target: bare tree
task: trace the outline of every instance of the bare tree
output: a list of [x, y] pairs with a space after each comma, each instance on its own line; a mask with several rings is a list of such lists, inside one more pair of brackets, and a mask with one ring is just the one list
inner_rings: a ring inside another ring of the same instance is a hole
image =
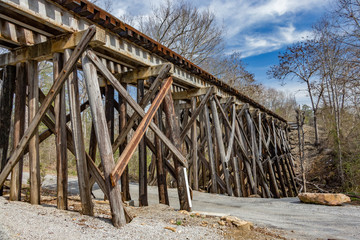
[[290, 78], [295, 78], [307, 84], [307, 91], [309, 95], [312, 106], [313, 116], [314, 120], [315, 138], [315, 145], [319, 144], [318, 128], [317, 119], [317, 113], [321, 97], [323, 93], [324, 89], [323, 83], [316, 76], [320, 66], [317, 58], [316, 51], [316, 47], [317, 43], [312, 40], [305, 41], [296, 43], [286, 49], [287, 50], [278, 56], [279, 60], [279, 64], [271, 67], [267, 74], [271, 77], [281, 80], [284, 82]]
[[180, 1], [180, 2], [167, 0], [167, 1], [161, 4], [157, 7], [154, 7], [150, 16], [141, 18], [139, 21], [140, 30], [162, 44], [195, 63], [199, 65], [205, 61], [206, 59], [223, 50], [223, 28], [219, 26], [216, 22], [214, 14], [208, 10], [201, 11], [189, 2]]
[[255, 81], [254, 75], [246, 70], [246, 65], [241, 58], [241, 54], [239, 52], [235, 52], [230, 55], [214, 57], [210, 57], [205, 60], [201, 67], [210, 72], [215, 76], [223, 81], [232, 87], [240, 91], [245, 91], [250, 89], [247, 88], [252, 87]]
[[346, 44], [344, 39], [348, 36], [338, 34], [329, 18], [327, 18], [319, 22], [314, 29], [318, 44], [317, 53], [320, 65], [320, 71], [325, 87], [325, 92], [323, 100], [325, 106], [329, 106], [334, 119], [336, 135], [335, 139], [336, 141], [339, 164], [339, 169], [342, 186], [345, 182], [345, 179], [343, 165], [342, 136], [342, 116], [348, 101], [348, 95], [352, 79], [357, 79], [356, 75], [358, 71], [353, 70], [359, 67], [355, 63], [353, 56], [353, 46]]
[[88, 1], [93, 3], [104, 9], [106, 11], [111, 13], [113, 9], [113, 0], [88, 0]]

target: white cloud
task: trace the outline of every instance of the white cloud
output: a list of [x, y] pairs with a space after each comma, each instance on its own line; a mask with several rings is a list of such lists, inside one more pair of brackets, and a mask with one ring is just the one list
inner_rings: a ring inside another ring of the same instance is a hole
[[235, 41], [231, 43], [235, 44], [230, 47], [229, 51], [240, 51], [243, 58], [268, 52], [271, 52], [279, 49], [286, 45], [302, 40], [302, 39], [311, 38], [312, 32], [308, 30], [298, 31], [296, 29], [291, 23], [288, 27], [277, 27], [273, 32], [267, 33], [254, 33], [246, 34]]
[[[310, 34], [308, 30], [299, 30], [295, 28], [295, 21], [299, 21], [294, 15], [308, 11], [317, 12], [321, 11], [334, 0], [258, 0], [254, 1], [250, 0], [211, 0], [209, 1], [189, 1], [201, 9], [205, 9], [209, 8], [215, 15], [219, 22], [224, 24], [226, 28], [226, 40], [229, 47], [228, 52], [236, 50], [242, 52], [243, 57], [256, 55], [267, 52], [273, 51], [299, 40], [304, 37]], [[113, 8], [112, 13], [117, 16], [126, 14], [136, 16], [144, 16], [149, 15], [153, 6], [157, 6], [166, 0], [154, 0], [150, 1], [138, 0], [127, 0], [117, 1], [113, 0]], [[264, 31], [267, 26], [268, 28]]]
[[[322, 11], [327, 4], [328, 6], [328, 0], [261, 0], [257, 1], [235, 0], [212, 0], [208, 6], [214, 13], [219, 20], [224, 22], [227, 28], [227, 33], [226, 37], [229, 47], [229, 51], [237, 50], [241, 52], [243, 57], [246, 57], [276, 50], [284, 46], [300, 40], [305, 37], [310, 35], [310, 30], [299, 30], [294, 27], [296, 18], [295, 20], [294, 14], [306, 11], [318, 11], [321, 7]], [[266, 32], [262, 29], [265, 25], [269, 27]]]

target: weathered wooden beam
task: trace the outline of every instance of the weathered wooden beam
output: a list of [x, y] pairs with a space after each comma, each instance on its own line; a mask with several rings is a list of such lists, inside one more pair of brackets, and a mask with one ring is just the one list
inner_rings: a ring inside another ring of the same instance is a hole
[[274, 195], [276, 198], [280, 198], [280, 194], [279, 191], [278, 186], [275, 175], [272, 165], [273, 164], [269, 156], [267, 160], [267, 165], [269, 174], [270, 182], [272, 187], [272, 191]]
[[[40, 170], [39, 147], [39, 143], [38, 128], [36, 127], [33, 135], [29, 142], [29, 154], [30, 176], [30, 202], [33, 204], [40, 204], [40, 189], [41, 185], [40, 178]], [[39, 99], [38, 65], [37, 61], [32, 61], [32, 60], [27, 63], [27, 70], [29, 90], [29, 101], [28, 105], [29, 109], [29, 118], [28, 116], [29, 122], [33, 122], [39, 109], [38, 105]], [[28, 127], [30, 128], [31, 123]]]
[[114, 185], [111, 184], [110, 174], [115, 165], [110, 139], [109, 133], [107, 129], [106, 122], [105, 113], [104, 113], [98, 81], [96, 68], [88, 58], [85, 53], [82, 58], [82, 65], [84, 73], [86, 86], [87, 91], [91, 110], [92, 114], [95, 131], [98, 142], [98, 146], [102, 163], [104, 170], [104, 174], [105, 180], [109, 195], [110, 206], [112, 215], [112, 222], [115, 227], [119, 227], [124, 226], [126, 222], [123, 205], [122, 205], [120, 188], [116, 183], [116, 181]]
[[228, 142], [228, 146], [225, 158], [225, 162], [229, 162], [233, 148], [234, 143], [235, 131], [236, 117], [236, 113], [235, 104], [233, 104], [232, 122], [231, 131]]
[[[120, 94], [118, 94], [119, 104], [118, 113], [119, 111], [119, 135], [121, 135], [127, 124], [127, 106], [126, 101], [122, 98]], [[129, 186], [129, 168], [127, 165], [121, 177], [121, 188], [123, 195], [124, 199], [127, 201], [131, 200], [131, 198]], [[126, 137], [123, 144], [120, 145], [119, 150], [119, 157], [125, 148], [127, 143], [127, 137]], [[123, 86], [126, 90], [128, 84], [124, 83], [123, 82]]]
[[[91, 191], [88, 179], [89, 179], [89, 175], [87, 166], [86, 157], [85, 146], [82, 128], [81, 115], [79, 94], [77, 73], [76, 69], [70, 74], [67, 82], [68, 88], [70, 111], [72, 131], [73, 143], [75, 151], [76, 162], [80, 197], [82, 208], [82, 214], [89, 215], [93, 215], [93, 206], [91, 198]], [[67, 48], [64, 53], [64, 60], [66, 61], [70, 58], [72, 51]]]
[[114, 117], [115, 117], [114, 112], [114, 103], [115, 99], [114, 98], [115, 94], [114, 89], [111, 85], [106, 84], [105, 87], [105, 115], [107, 122], [108, 129], [111, 143], [112, 145], [114, 142], [114, 137], [115, 131], [114, 133], [115, 128]]
[[[66, 130], [66, 112], [65, 91], [65, 87], [62, 87], [59, 93], [56, 97], [54, 102], [55, 118], [55, 128], [56, 134], [55, 138], [56, 154], [57, 183], [57, 208], [60, 209], [66, 210], [68, 206], [67, 207], [68, 169], [67, 147]], [[63, 54], [59, 53], [55, 53], [53, 57], [53, 76], [55, 82], [60, 72], [63, 67]]]
[[[143, 109], [139, 106], [126, 90], [121, 85], [117, 80], [110, 72], [102, 63], [98, 57], [90, 50], [86, 50], [88, 56], [94, 63], [105, 78], [110, 81], [110, 82], [119, 93], [121, 95], [126, 99], [129, 104], [140, 116], [140, 117], [144, 117], [145, 113]], [[150, 127], [153, 131], [164, 143], [174, 155], [181, 163], [183, 166], [187, 167], [188, 164], [186, 159], [182, 154], [174, 145], [158, 128], [151, 120], [150, 125]]]
[[[208, 156], [210, 164], [211, 178], [212, 183], [211, 186], [211, 193], [217, 193], [217, 182], [216, 178], [217, 178], [216, 168], [214, 154], [212, 138], [210, 118], [208, 107], [209, 106], [205, 105], [203, 111], [204, 118], [205, 122], [205, 129], [207, 141], [208, 151]], [[205, 174], [205, 172], [203, 168], [203, 177]]]
[[[172, 97], [170, 90], [166, 95], [164, 99], [164, 110], [166, 118], [167, 128], [169, 132], [171, 141], [175, 144], [176, 148], [179, 150], [181, 149], [181, 145], [180, 130], [178, 117], [175, 113], [175, 110]], [[187, 183], [186, 168], [181, 166], [181, 162], [177, 156], [175, 156], [174, 164], [177, 183], [178, 194], [180, 203], [180, 209], [183, 210], [191, 211], [191, 202], [189, 194], [189, 187]]]
[[[147, 195], [147, 154], [145, 140], [142, 136], [139, 143], [138, 144], [138, 149], [139, 171], [139, 206], [148, 206]], [[142, 98], [144, 98], [144, 81], [145, 80], [141, 79], [137, 81], [137, 102], [140, 103]], [[146, 129], [145, 128], [142, 135], [146, 135]], [[138, 127], [142, 125], [140, 121]], [[151, 118], [147, 120], [151, 122]], [[160, 102], [159, 104], [158, 108], [160, 106]]]
[[144, 135], [151, 121], [169, 89], [170, 89], [172, 82], [172, 78], [168, 78], [163, 84], [159, 92], [144, 117], [140, 123], [131, 140], [126, 147], [119, 158], [116, 167], [113, 168], [110, 176], [113, 187], [119, 179], [130, 159], [141, 139]]
[[123, 73], [117, 75], [121, 82], [128, 83], [137, 83], [139, 79], [140, 80], [144, 80], [148, 79], [152, 77], [157, 77], [163, 71], [164, 65], [170, 65], [169, 72], [167, 73], [172, 74], [174, 71], [174, 67], [172, 64], [166, 63], [167, 64], [162, 64], [154, 66], [146, 67], [136, 68], [132, 71], [130, 71]]
[[[282, 192], [283, 197], [288, 197], [288, 192], [287, 194], [286, 188], [283, 177], [283, 174], [280, 167], [279, 158], [277, 151], [277, 145], [275, 144], [273, 144], [274, 148], [275, 162], [276, 171], [278, 175], [278, 177], [280, 184]], [[276, 132], [274, 122], [271, 118], [271, 124], [273, 129], [272, 130], [273, 142], [275, 143], [277, 142], [276, 137]]]
[[[199, 170], [198, 163], [198, 156], [197, 151], [198, 153], [197, 136], [197, 124], [196, 120], [195, 120], [192, 126], [191, 141], [192, 139], [192, 152], [193, 172], [193, 189], [195, 190], [199, 190], [199, 178], [198, 174]], [[193, 97], [191, 101], [192, 101], [192, 113], [195, 113], [196, 109], [197, 98], [195, 97]]]
[[[150, 87], [147, 92], [141, 100], [140, 104], [139, 104], [142, 109], [144, 109], [155, 94], [157, 89], [158, 89], [162, 82], [167, 76], [171, 66], [170, 64], [167, 64], [163, 65], [161, 70], [156, 78]], [[128, 121], [126, 127], [123, 128], [121, 134], [120, 133], [113, 145], [113, 151], [117, 151], [116, 150], [125, 140], [128, 134], [132, 128], [136, 121], [140, 116], [138, 114], [134, 113]], [[126, 101], [126, 99], [123, 100]]]
[[93, 124], [92, 123], [90, 135], [89, 148], [88, 153], [91, 158], [95, 163], [96, 160], [97, 145], [97, 141], [95, 131]]
[[219, 118], [215, 101], [214, 99], [210, 99], [210, 104], [213, 118], [213, 122], [215, 127], [216, 139], [217, 139], [218, 147], [220, 153], [220, 157], [223, 169], [225, 180], [227, 191], [227, 193], [230, 197], [232, 194], [232, 190], [229, 177], [229, 173], [228, 164], [226, 161], [226, 156], [224, 144], [222, 134], [222, 128], [220, 124]]
[[[90, 173], [99, 186], [99, 187], [108, 198], [109, 198], [108, 192], [106, 187], [104, 178], [100, 170], [95, 164], [91, 157], [86, 152], [86, 155], [87, 165]], [[50, 129], [48, 129], [51, 133], [55, 134], [55, 114], [54, 110], [52, 106], [49, 107], [49, 112], [50, 112], [49, 116], [45, 115], [42, 120], [45, 125]], [[73, 147], [72, 131], [67, 127], [66, 126], [67, 134], [67, 146], [70, 152], [76, 155], [74, 145]], [[40, 103], [42, 103], [42, 101], [40, 98]], [[45, 133], [47, 136], [46, 132]]]
[[235, 181], [234, 182], [234, 189], [235, 187], [234, 194], [235, 196], [240, 197], [242, 196], [241, 189], [240, 177], [239, 172], [238, 160], [237, 157], [233, 157], [232, 160], [233, 165], [234, 169], [233, 169]]
[[[9, 137], [11, 125], [11, 116], [13, 104], [13, 94], [15, 89], [16, 69], [14, 66], [5, 66], [3, 71], [2, 82], [3, 80], [0, 96], [0, 129], [2, 129], [0, 132], [0, 149], [1, 173], [4, 173], [5, 167], [7, 163], [7, 157], [9, 141]], [[3, 193], [3, 183], [0, 182], [0, 197]], [[7, 174], [3, 181], [4, 182], [7, 176]]]
[[190, 119], [186, 125], [183, 129], [180, 136], [181, 141], [183, 141], [188, 131], [191, 127], [193, 123], [196, 119], [210, 98], [214, 92], [215, 87], [209, 87], [211, 88], [207, 89], [205, 96], [202, 99], [199, 105], [193, 113]]
[[217, 91], [216, 88], [217, 87], [208, 87], [204, 88], [198, 88], [186, 90], [185, 91], [175, 92], [172, 93], [174, 101], [175, 100], [191, 99], [194, 97], [198, 97], [204, 95], [208, 93], [209, 89], [211, 89], [212, 93], [215, 93]]
[[[169, 205], [169, 200], [167, 188], [166, 179], [165, 162], [163, 156], [163, 149], [161, 141], [158, 136], [155, 136], [156, 159], [156, 169], [157, 179], [158, 189], [159, 199], [159, 203]], [[163, 130], [162, 115], [162, 111], [161, 106], [160, 106], [154, 119], [155, 124], [157, 124], [160, 130]]]
[[26, 130], [16, 149], [12, 153], [8, 161], [0, 175], [0, 187], [3, 185], [7, 177], [12, 169], [18, 161], [24, 151], [26, 146], [29, 142], [31, 137], [35, 134], [36, 130], [42, 119], [45, 115], [48, 108], [51, 104], [60, 90], [63, 84], [71, 72], [72, 69], [75, 65], [79, 57], [86, 48], [91, 40], [95, 33], [95, 27], [90, 26], [85, 34], [84, 34], [82, 39], [76, 47], [73, 53], [70, 58], [66, 63], [52, 87], [50, 88], [49, 93], [46, 97], [43, 103], [36, 114]]
[[[25, 128], [26, 91], [27, 82], [25, 77], [27, 77], [25, 64], [17, 64], [16, 69], [16, 77], [15, 100], [14, 122], [13, 141], [13, 148], [15, 148], [20, 140], [24, 132]], [[11, 175], [10, 195], [9, 200], [16, 201], [20, 201], [21, 199], [22, 174], [23, 168], [23, 159], [21, 158], [18, 163], [13, 169]]]
[[[18, 48], [8, 53], [2, 54], [0, 56], [0, 67], [7, 65], [14, 65], [19, 62], [24, 62], [28, 60], [35, 60], [39, 61], [51, 59], [54, 52], [62, 52], [66, 49], [72, 49], [76, 47], [80, 42], [83, 36], [87, 35], [86, 30], [83, 31], [76, 32], [74, 33], [61, 35], [53, 38], [51, 38], [44, 42], [36, 44], [32, 46], [27, 46]], [[96, 26], [94, 37], [89, 41], [92, 46], [102, 45], [105, 41], [105, 35], [104, 31]]]
[[9, 47], [12, 48], [20, 46], [28, 45], [32, 45], [41, 42], [46, 41], [46, 36], [40, 34], [32, 31], [17, 24], [9, 21], [3, 18], [4, 14], [0, 14], [0, 42], [2, 42], [5, 47]]

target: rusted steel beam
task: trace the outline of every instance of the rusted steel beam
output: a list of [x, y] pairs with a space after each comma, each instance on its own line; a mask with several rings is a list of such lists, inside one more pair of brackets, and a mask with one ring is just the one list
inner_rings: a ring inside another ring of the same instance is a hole
[[119, 158], [115, 167], [112, 171], [110, 177], [114, 187], [117, 181], [118, 181], [136, 148], [146, 131], [149, 126], [151, 121], [169, 89], [170, 89], [172, 83], [172, 79], [170, 76], [163, 84], [159, 92], [149, 109], [140, 123], [131, 140], [126, 147]]

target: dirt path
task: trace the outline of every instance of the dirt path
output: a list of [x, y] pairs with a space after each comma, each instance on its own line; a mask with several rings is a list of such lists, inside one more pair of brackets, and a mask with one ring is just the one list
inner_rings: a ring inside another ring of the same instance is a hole
[[[297, 198], [272, 199], [254, 198], [239, 198], [198, 192], [194, 190], [193, 195], [193, 210], [196, 211], [216, 213], [223, 215], [232, 215], [254, 223], [258, 226], [275, 228], [284, 231], [283, 235], [289, 238], [304, 239], [359, 239], [360, 233], [360, 206], [354, 206], [350, 205], [335, 207], [306, 204], [301, 204]], [[148, 186], [149, 204], [153, 205], [158, 203], [157, 187]], [[170, 205], [175, 208], [179, 208], [177, 193], [177, 189], [169, 189], [169, 193]], [[138, 184], [130, 184], [131, 195], [137, 206], [138, 192]], [[69, 184], [72, 192], [77, 194], [77, 184], [76, 179], [72, 179]], [[49, 188], [56, 187], [48, 177], [45, 183]], [[94, 194], [101, 200], [103, 196], [100, 190], [95, 190]]]

